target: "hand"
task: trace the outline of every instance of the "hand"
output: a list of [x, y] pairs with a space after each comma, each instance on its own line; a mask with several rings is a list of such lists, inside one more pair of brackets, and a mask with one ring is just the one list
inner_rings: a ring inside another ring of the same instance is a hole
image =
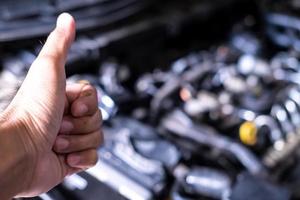
[[79, 83], [75, 84], [67, 85], [66, 92], [66, 102], [64, 114], [58, 137], [56, 139], [54, 146], [54, 151], [59, 154], [66, 154], [66, 160], [68, 165], [74, 169], [69, 172], [74, 173], [88, 168], [96, 164], [97, 160], [97, 155], [96, 150], [103, 141], [101, 131], [100, 133], [101, 121], [101, 113], [98, 107], [97, 92], [94, 87], [87, 83]]
[[[27, 159], [25, 163], [18, 163], [28, 167], [20, 175], [18, 184], [20, 184], [17, 196], [28, 197], [37, 195], [47, 191], [62, 181], [65, 176], [79, 170], [84, 169], [95, 164], [97, 158], [96, 149], [100, 142], [100, 114], [96, 107], [95, 90], [89, 85], [83, 85], [68, 86], [66, 92], [66, 79], [64, 66], [68, 50], [75, 37], [75, 23], [73, 18], [67, 14], [63, 14], [59, 16], [55, 30], [50, 34], [44, 46], [39, 55], [32, 65], [21, 87], [12, 102], [1, 116], [3, 122], [2, 126], [9, 126], [9, 132], [13, 132], [14, 140], [8, 140], [13, 145], [7, 145], [16, 147], [21, 154], [25, 154]], [[69, 145], [64, 145], [63, 138], [67, 140]], [[79, 90], [75, 88], [82, 87]], [[14, 144], [18, 142], [17, 146]]]

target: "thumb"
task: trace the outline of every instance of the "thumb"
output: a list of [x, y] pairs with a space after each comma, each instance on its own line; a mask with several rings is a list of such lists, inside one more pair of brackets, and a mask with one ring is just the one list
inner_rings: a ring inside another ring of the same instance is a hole
[[75, 22], [72, 16], [66, 13], [63, 13], [58, 17], [56, 27], [49, 35], [46, 42], [37, 58], [33, 63], [16, 97], [21, 96], [24, 102], [24, 97], [28, 97], [33, 103], [47, 103], [45, 106], [48, 108], [60, 107], [63, 110], [65, 94], [65, 83], [66, 85], [65, 69], [64, 67], [68, 51], [74, 39], [75, 35]]
[[64, 67], [68, 51], [75, 37], [75, 21], [71, 15], [65, 13], [58, 16], [56, 28], [52, 31], [40, 53], [30, 68], [26, 77], [15, 97], [7, 109], [7, 113], [19, 111], [26, 114], [22, 117], [28, 117], [36, 122], [35, 125], [42, 126], [38, 129], [45, 130], [50, 127], [54, 134], [58, 132], [64, 111], [65, 101], [66, 80]]
[[59, 95], [64, 95], [65, 91], [65, 69], [64, 67], [68, 51], [74, 39], [75, 35], [75, 22], [72, 16], [66, 13], [59, 15], [57, 21], [57, 25], [53, 32], [49, 35], [47, 40], [45, 44], [37, 58], [32, 65], [23, 84], [25, 88], [25, 86], [31, 87], [33, 86], [38, 87], [37, 91], [41, 92], [43, 91], [48, 94], [54, 92]]

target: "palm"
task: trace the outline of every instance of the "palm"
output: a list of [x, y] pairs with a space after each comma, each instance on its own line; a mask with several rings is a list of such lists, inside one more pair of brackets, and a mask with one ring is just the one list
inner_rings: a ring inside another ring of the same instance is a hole
[[[32, 107], [28, 109], [31, 110], [30, 116], [26, 115], [31, 119], [35, 119], [32, 124], [25, 120], [24, 126], [28, 126], [26, 127], [27, 133], [23, 135], [31, 136], [29, 138], [33, 138], [31, 141], [33, 148], [38, 148], [31, 151], [40, 153], [36, 156], [34, 173], [31, 178], [31, 182], [28, 189], [30, 192], [30, 188], [38, 189], [38, 191], [31, 191], [34, 193], [29, 195], [35, 195], [39, 193], [47, 191], [52, 186], [57, 184], [65, 177], [68, 172], [68, 167], [65, 163], [65, 156], [59, 155], [53, 152], [52, 148], [60, 126], [63, 113], [63, 108], [60, 104], [65, 101], [63, 96], [62, 98], [63, 100], [59, 99], [57, 105], [54, 110], [46, 110], [44, 106], [35, 106], [36, 113], [32, 111]], [[41, 103], [37, 102], [32, 102], [36, 105], [42, 105]], [[38, 135], [35, 133], [39, 133]]]

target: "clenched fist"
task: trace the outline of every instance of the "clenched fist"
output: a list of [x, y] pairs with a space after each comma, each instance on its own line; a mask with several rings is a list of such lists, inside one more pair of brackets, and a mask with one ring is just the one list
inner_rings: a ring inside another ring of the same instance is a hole
[[0, 117], [0, 159], [2, 163], [0, 167], [0, 200], [11, 198], [15, 196], [27, 197], [34, 196], [47, 191], [62, 181], [64, 177], [71, 174], [88, 168], [97, 163], [97, 154], [96, 150], [102, 142], [102, 137], [100, 129], [101, 125], [101, 114], [98, 108], [97, 97], [95, 89], [87, 83], [80, 83], [66, 86], [66, 80], [64, 67], [67, 53], [75, 37], [75, 20], [68, 14], [63, 14], [59, 16], [55, 30], [50, 34], [43, 48], [31, 67], [21, 87], [12, 102]]

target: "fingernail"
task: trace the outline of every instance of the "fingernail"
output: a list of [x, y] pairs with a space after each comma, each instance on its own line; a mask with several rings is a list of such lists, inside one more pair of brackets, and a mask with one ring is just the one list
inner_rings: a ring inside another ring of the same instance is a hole
[[94, 95], [93, 94], [93, 92], [88, 90], [89, 91], [86, 91], [82, 92], [81, 97], [86, 97]]
[[65, 28], [65, 26], [68, 26], [73, 19], [73, 18], [70, 14], [66, 13], [62, 13], [62, 15], [61, 13], [57, 19], [56, 26], [60, 28]]
[[58, 138], [56, 141], [56, 145], [59, 150], [63, 150], [66, 149], [69, 145], [69, 141], [67, 139], [63, 138]]
[[73, 166], [77, 166], [75, 165], [79, 164], [80, 160], [81, 160], [80, 156], [76, 155], [73, 155], [69, 157], [68, 161], [69, 165]]
[[88, 112], [88, 107], [84, 104], [79, 104], [77, 110], [77, 114], [81, 116]]
[[67, 133], [73, 130], [74, 126], [73, 125], [70, 121], [66, 120], [63, 120], [61, 125], [60, 132], [61, 133]]

